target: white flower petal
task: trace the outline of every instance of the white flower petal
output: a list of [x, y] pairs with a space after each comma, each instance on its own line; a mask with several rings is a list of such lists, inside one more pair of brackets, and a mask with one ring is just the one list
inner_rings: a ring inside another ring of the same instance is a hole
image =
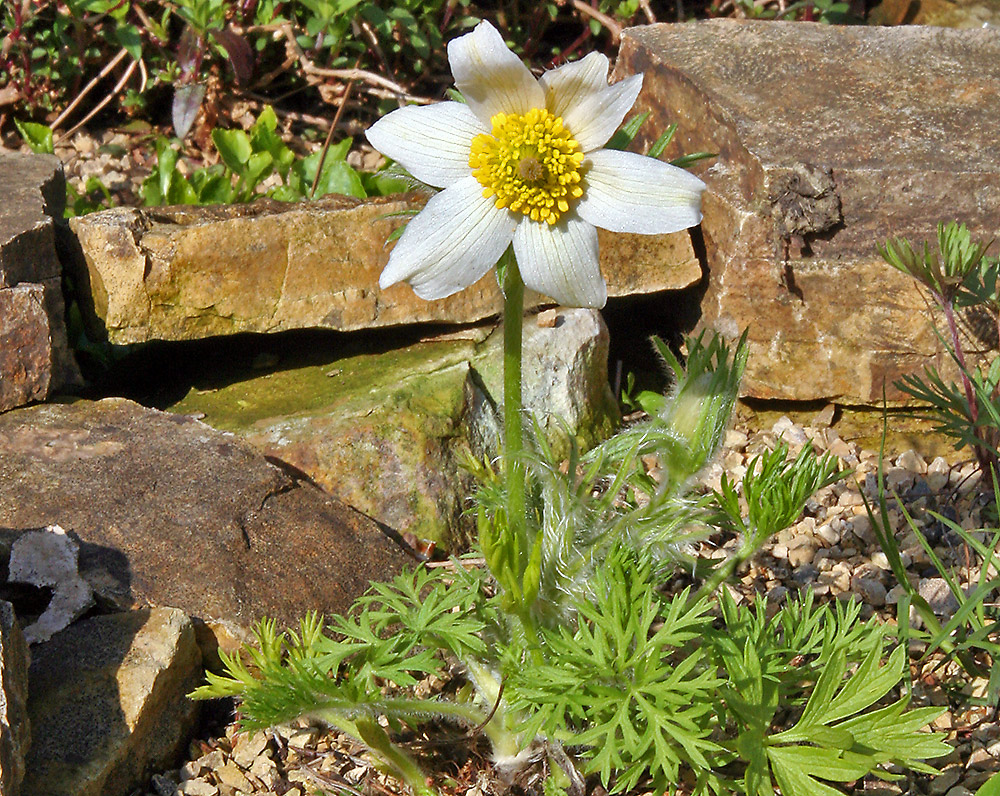
[[513, 239], [514, 250], [522, 278], [526, 286], [567, 306], [600, 308], [605, 305], [607, 297], [606, 285], [599, 268], [597, 231], [593, 225], [573, 216], [564, 216], [556, 225], [524, 219], [518, 223]]
[[425, 106], [408, 106], [394, 111], [383, 117], [365, 132], [370, 144], [380, 152], [398, 162], [416, 178], [435, 187], [446, 187], [470, 175], [469, 154], [472, 138], [487, 131], [468, 107], [458, 102], [444, 102]]
[[483, 21], [470, 33], [453, 40], [448, 44], [448, 57], [456, 85], [471, 109], [483, 124], [491, 128], [490, 119], [499, 112], [522, 114], [533, 108], [545, 107], [543, 90], [527, 68], [514, 53], [508, 49], [499, 32], [487, 22]]
[[562, 116], [576, 104], [582, 101], [591, 94], [598, 93], [608, 87], [607, 77], [610, 67], [610, 63], [607, 57], [597, 52], [591, 52], [586, 57], [545, 72], [539, 79], [539, 83], [546, 92], [546, 108], [556, 115]]
[[635, 102], [642, 85], [642, 75], [634, 75], [611, 86], [606, 82], [610, 64], [604, 54], [592, 53], [579, 61], [565, 65], [542, 75], [540, 82], [545, 91], [548, 110], [563, 118], [566, 127], [580, 144], [583, 151], [588, 152], [604, 145], [611, 137]]
[[496, 263], [511, 241], [516, 221], [509, 211], [496, 208], [493, 200], [482, 196], [482, 187], [472, 176], [468, 176], [431, 198], [423, 210], [411, 220], [393, 250], [378, 284], [383, 289], [400, 281], [408, 281], [419, 297], [428, 300], [444, 298], [476, 282]]
[[646, 234], [659, 234], [677, 231], [698, 224], [701, 220], [701, 195], [706, 185], [698, 178], [686, 171], [658, 160], [633, 153], [609, 150], [599, 150], [589, 154], [585, 163], [589, 168], [584, 179], [584, 194], [575, 207], [582, 218], [596, 226], [613, 231]]

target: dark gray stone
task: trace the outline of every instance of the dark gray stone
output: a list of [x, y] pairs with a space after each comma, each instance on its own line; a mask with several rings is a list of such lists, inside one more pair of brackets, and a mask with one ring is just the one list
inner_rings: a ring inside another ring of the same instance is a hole
[[89, 581], [100, 605], [123, 610], [134, 606], [170, 605], [209, 623], [221, 622], [245, 628], [267, 615], [285, 625], [296, 624], [306, 611], [344, 612], [373, 579], [385, 580], [398, 573], [408, 558], [374, 522], [271, 465], [244, 443], [188, 417], [158, 412], [119, 398], [22, 408], [0, 415], [0, 527], [15, 529], [2, 534], [7, 557], [10, 544], [23, 530], [58, 524], [80, 539], [79, 562], [81, 575]]

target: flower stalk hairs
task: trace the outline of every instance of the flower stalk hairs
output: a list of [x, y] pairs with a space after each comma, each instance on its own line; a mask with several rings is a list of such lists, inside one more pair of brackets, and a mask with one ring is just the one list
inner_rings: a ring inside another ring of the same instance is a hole
[[603, 149], [637, 99], [643, 80], [639, 74], [609, 86], [609, 60], [598, 52], [535, 77], [486, 21], [448, 44], [448, 59], [463, 103], [454, 101], [396, 110], [375, 123], [367, 132], [369, 142], [420, 180], [440, 190], [410, 222], [394, 248], [378, 283], [382, 289], [405, 280], [419, 297], [430, 300], [447, 297], [476, 282], [496, 264], [504, 292], [504, 461], [509, 493], [508, 521], [515, 534], [522, 523], [524, 483], [517, 461], [522, 449], [521, 386], [521, 331], [524, 285], [567, 306], [601, 308], [606, 303], [607, 289], [599, 269], [597, 227], [619, 232], [658, 234], [678, 231], [699, 223], [703, 182], [682, 169], [635, 153]]

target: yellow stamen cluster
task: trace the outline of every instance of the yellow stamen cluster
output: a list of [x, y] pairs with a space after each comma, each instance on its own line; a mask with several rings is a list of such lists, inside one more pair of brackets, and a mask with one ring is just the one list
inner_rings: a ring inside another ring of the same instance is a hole
[[492, 117], [492, 134], [480, 134], [473, 139], [468, 162], [475, 177], [482, 186], [485, 198], [495, 196], [495, 206], [522, 213], [534, 220], [554, 224], [583, 193], [581, 183], [584, 156], [578, 143], [564, 127], [562, 119], [544, 109], [535, 108], [522, 115], [499, 113]]

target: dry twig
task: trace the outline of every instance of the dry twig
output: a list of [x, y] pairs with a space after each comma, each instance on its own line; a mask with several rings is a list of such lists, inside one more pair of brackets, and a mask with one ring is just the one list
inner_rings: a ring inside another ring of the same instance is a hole
[[112, 70], [120, 63], [127, 54], [127, 51], [123, 47], [110, 62], [106, 64], [96, 76], [87, 83], [77, 96], [57, 117], [50, 126], [53, 131], [57, 130], [58, 128], [94, 87]]
[[109, 103], [118, 94], [128, 81], [141, 62], [141, 58], [140, 61], [133, 61], [111, 91], [81, 119], [58, 138], [53, 143], [59, 143], [85, 124]]
[[589, 5], [583, 0], [572, 0], [572, 4], [575, 9], [585, 15], [591, 17], [596, 20], [609, 31], [613, 44], [618, 44], [620, 40], [622, 30], [622, 26], [610, 17]]

